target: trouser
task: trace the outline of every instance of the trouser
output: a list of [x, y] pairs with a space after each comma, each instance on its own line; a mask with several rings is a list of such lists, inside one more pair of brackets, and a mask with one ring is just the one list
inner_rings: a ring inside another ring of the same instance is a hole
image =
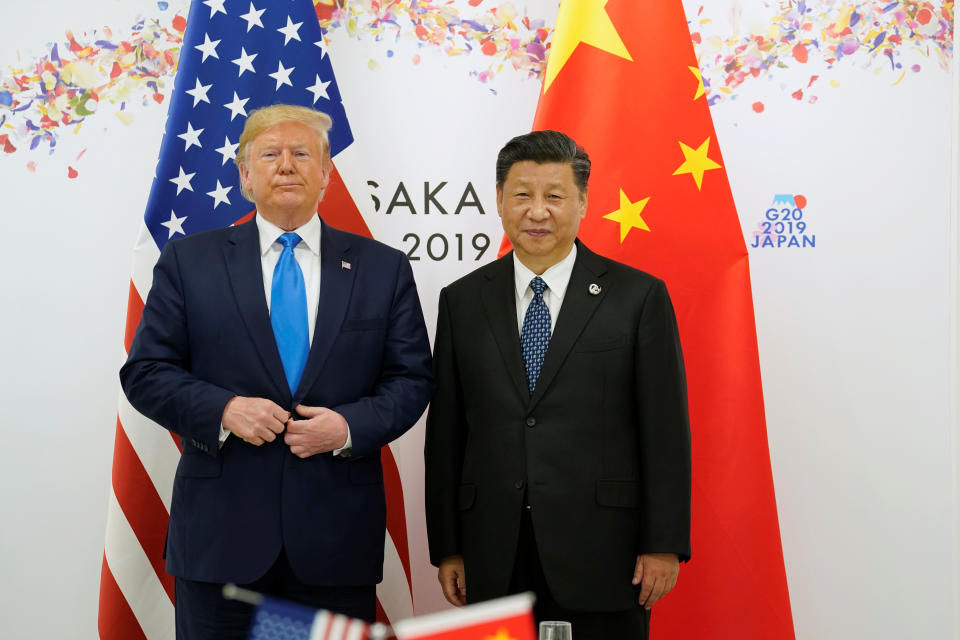
[[[223, 599], [222, 584], [195, 581], [177, 577], [175, 581], [176, 640], [246, 640], [255, 607], [242, 602]], [[323, 609], [372, 622], [376, 615], [376, 585], [352, 586], [321, 586], [305, 584], [298, 579], [291, 568], [285, 552], [281, 550], [277, 560], [264, 576], [253, 582], [237, 586], [264, 594], [297, 602], [319, 609]]]
[[647, 640], [649, 633], [650, 612], [639, 605], [629, 610], [595, 612], [566, 609], [556, 602], [551, 593], [541, 565], [529, 510], [524, 508], [521, 524], [518, 548], [511, 580], [510, 594], [531, 591], [536, 595], [534, 614], [537, 623], [547, 620], [558, 620], [572, 622], [572, 640]]

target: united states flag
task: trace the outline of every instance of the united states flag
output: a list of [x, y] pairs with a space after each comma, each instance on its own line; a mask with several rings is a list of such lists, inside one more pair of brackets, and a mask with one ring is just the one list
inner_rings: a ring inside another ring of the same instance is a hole
[[379, 624], [372, 627], [361, 620], [350, 618], [346, 616], [312, 608], [283, 600], [264, 597], [256, 610], [247, 640], [378, 640], [387, 637], [386, 628]]
[[[175, 237], [234, 224], [250, 217], [252, 205], [241, 196], [234, 158], [246, 115], [258, 107], [279, 102], [311, 106], [329, 114], [335, 123], [330, 133], [331, 154], [335, 156], [354, 141], [312, 1], [308, 0], [195, 0], [191, 5], [158, 163], [135, 252], [126, 323], [125, 350], [129, 350], [152, 280], [152, 269], [164, 245]], [[173, 579], [164, 571], [163, 551], [173, 480], [180, 453], [175, 437], [134, 410], [120, 394], [101, 584], [98, 627], [101, 639], [174, 638]], [[412, 614], [409, 555], [401, 484], [396, 462], [388, 446], [382, 453], [388, 505], [388, 530], [384, 582], [378, 589], [378, 614], [386, 620]], [[322, 207], [326, 221], [345, 230], [371, 235], [335, 170]]]

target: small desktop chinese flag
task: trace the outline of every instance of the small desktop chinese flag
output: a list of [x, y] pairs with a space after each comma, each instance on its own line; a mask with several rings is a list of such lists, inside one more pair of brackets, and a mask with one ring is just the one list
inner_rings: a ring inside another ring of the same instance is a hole
[[397, 623], [392, 627], [398, 640], [536, 640], [536, 632], [532, 609], [534, 597], [531, 593], [525, 593], [409, 619]]

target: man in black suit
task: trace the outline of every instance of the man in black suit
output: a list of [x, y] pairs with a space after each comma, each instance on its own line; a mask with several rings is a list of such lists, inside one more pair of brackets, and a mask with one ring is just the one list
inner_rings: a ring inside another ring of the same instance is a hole
[[446, 598], [456, 606], [532, 589], [537, 595], [536, 618], [571, 620], [576, 640], [647, 637], [650, 607], [676, 584], [680, 561], [689, 558], [690, 486], [690, 448], [684, 367], [675, 317], [664, 283], [653, 276], [594, 254], [575, 237], [587, 210], [588, 154], [564, 133], [538, 130], [512, 139], [500, 152], [497, 162], [497, 209], [515, 251], [447, 286], [440, 294], [434, 362], [437, 389], [428, 415], [426, 439], [426, 506], [430, 554]]

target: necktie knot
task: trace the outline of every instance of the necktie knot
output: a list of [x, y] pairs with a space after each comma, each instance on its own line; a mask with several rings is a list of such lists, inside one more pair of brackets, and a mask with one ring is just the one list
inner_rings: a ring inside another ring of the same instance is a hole
[[301, 237], [297, 233], [293, 232], [288, 232], [281, 235], [277, 240], [284, 246], [284, 250], [290, 249], [291, 250], [301, 242]]
[[539, 276], [535, 276], [531, 281], [529, 286], [530, 286], [536, 296], [542, 296], [547, 287], [546, 282]]

